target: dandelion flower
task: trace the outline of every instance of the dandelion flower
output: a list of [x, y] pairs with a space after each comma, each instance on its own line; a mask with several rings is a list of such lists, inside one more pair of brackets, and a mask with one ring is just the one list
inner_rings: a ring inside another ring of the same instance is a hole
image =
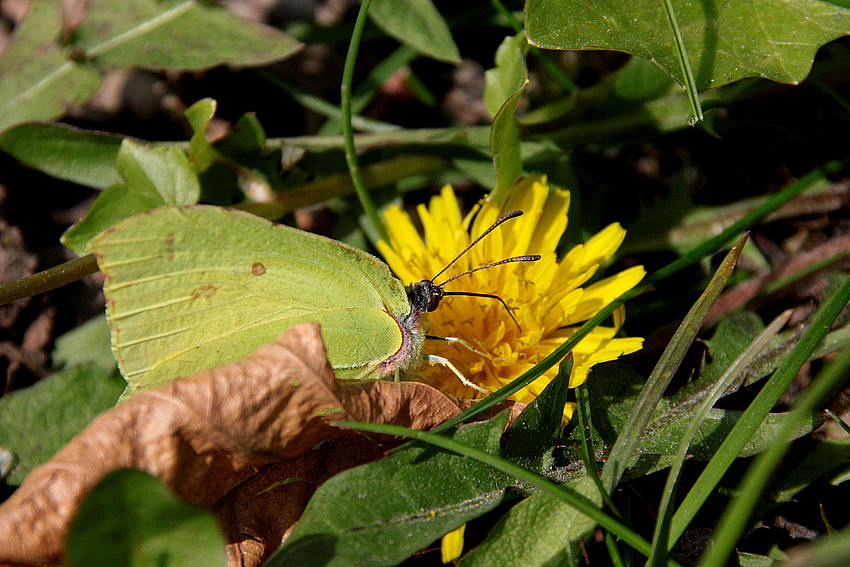
[[[422, 239], [408, 216], [400, 207], [390, 207], [384, 214], [390, 242], [380, 241], [377, 246], [393, 271], [406, 283], [433, 278], [473, 240], [505, 212], [520, 209], [525, 215], [507, 222], [479, 242], [434, 283], [439, 283], [454, 275], [513, 256], [539, 253], [540, 261], [507, 264], [475, 272], [449, 284], [449, 290], [499, 295], [511, 309], [517, 325], [500, 301], [476, 297], [452, 296], [444, 298], [439, 308], [428, 315], [430, 334], [461, 339], [480, 353], [460, 345], [429, 341], [428, 350], [451, 361], [471, 382], [491, 392], [509, 383], [560, 346], [587, 320], [620, 295], [635, 286], [646, 272], [638, 265], [583, 287], [620, 246], [626, 231], [617, 223], [611, 224], [583, 244], [575, 246], [559, 261], [555, 250], [568, 222], [569, 191], [549, 189], [544, 175], [534, 175], [519, 181], [501, 207], [485, 200], [463, 218], [453, 190], [448, 186], [426, 206], [420, 205], [417, 211], [425, 231]], [[619, 328], [598, 326], [575, 346], [570, 388], [584, 383], [592, 366], [641, 349], [643, 339], [615, 337]], [[422, 369], [426, 382], [459, 399], [471, 399], [481, 395], [440, 366]], [[511, 397], [525, 404], [535, 399], [557, 373], [556, 367]]]

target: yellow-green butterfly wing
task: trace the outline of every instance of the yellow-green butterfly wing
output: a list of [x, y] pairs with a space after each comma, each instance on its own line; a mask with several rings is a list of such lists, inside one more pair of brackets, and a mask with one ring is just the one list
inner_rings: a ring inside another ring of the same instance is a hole
[[114, 352], [129, 386], [124, 396], [209, 367], [239, 359], [298, 321], [320, 322], [332, 365], [340, 378], [370, 378], [379, 364], [398, 352], [404, 342], [399, 322], [411, 311], [404, 288], [384, 263], [365, 252], [330, 239], [273, 223], [247, 213], [215, 207], [198, 205], [186, 207], [162, 207], [127, 219], [93, 239], [89, 244], [105, 277], [105, 292]]

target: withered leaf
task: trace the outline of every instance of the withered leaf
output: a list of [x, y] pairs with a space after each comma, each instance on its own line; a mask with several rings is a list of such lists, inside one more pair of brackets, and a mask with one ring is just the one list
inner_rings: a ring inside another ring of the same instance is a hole
[[[231, 543], [230, 564], [255, 565], [284, 539], [316, 485], [328, 476], [330, 462], [347, 462], [338, 455], [327, 458], [334, 445], [321, 442], [340, 437], [355, 437], [355, 433], [334, 428], [329, 424], [342, 419], [396, 424], [419, 429], [431, 427], [458, 413], [458, 408], [448, 397], [423, 383], [370, 381], [337, 382], [328, 362], [318, 325], [306, 323], [290, 327], [273, 343], [262, 346], [242, 360], [205, 371], [138, 394], [99, 416], [47, 463], [33, 470], [19, 489], [0, 508], [0, 561], [37, 565], [61, 563], [64, 537], [83, 495], [107, 473], [121, 467], [137, 468], [157, 477], [185, 501], [215, 509]], [[352, 467], [375, 457], [381, 451], [369, 440], [349, 462]], [[259, 493], [267, 495], [264, 509]]]

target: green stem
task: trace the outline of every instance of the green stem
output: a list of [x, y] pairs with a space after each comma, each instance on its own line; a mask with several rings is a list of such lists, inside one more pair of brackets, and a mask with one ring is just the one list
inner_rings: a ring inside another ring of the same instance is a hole
[[49, 291], [85, 277], [98, 271], [98, 267], [94, 256], [90, 254], [69, 261], [54, 267], [18, 280], [0, 285], [0, 305]]
[[704, 120], [704, 116], [700, 102], [696, 84], [684, 41], [680, 31], [672, 0], [663, 0], [665, 9], [674, 35], [680, 65], [691, 106], [692, 115], [689, 124], [693, 126], [698, 122]]
[[362, 179], [357, 159], [353, 133], [351, 87], [353, 80], [354, 67], [361, 38], [371, 0], [363, 0], [355, 24], [345, 62], [341, 87], [341, 102], [343, 134], [345, 142], [345, 151], [346, 161], [357, 195], [375, 230], [381, 239], [388, 240], [388, 236]]

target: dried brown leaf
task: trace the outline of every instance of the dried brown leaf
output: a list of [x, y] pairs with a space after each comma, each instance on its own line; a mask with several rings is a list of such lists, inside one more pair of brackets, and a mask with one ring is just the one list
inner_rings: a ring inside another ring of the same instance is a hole
[[[0, 508], [0, 561], [39, 565], [61, 562], [64, 536], [82, 498], [105, 474], [117, 468], [132, 467], [153, 474], [187, 502], [215, 509], [230, 540], [231, 565], [257, 565], [257, 559], [278, 546], [291, 528], [314, 488], [343, 460], [327, 440], [356, 434], [331, 427], [332, 422], [344, 419], [396, 424], [421, 429], [432, 427], [460, 411], [447, 396], [424, 384], [372, 381], [336, 382], [328, 362], [318, 325], [307, 323], [288, 328], [274, 343], [264, 345], [244, 359], [145, 391], [99, 416], [46, 464], [35, 468], [20, 488]], [[373, 459], [377, 453], [361, 449], [361, 454], [347, 461], [351, 466]]]

